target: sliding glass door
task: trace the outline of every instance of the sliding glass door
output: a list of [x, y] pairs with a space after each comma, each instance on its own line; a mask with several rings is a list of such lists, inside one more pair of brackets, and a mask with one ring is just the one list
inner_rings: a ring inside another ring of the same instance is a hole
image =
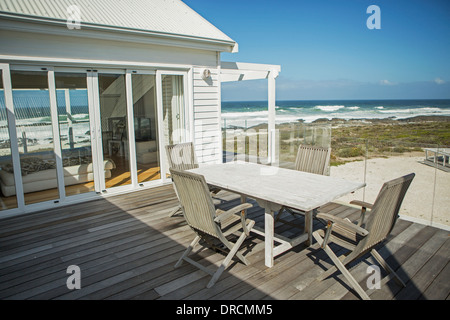
[[137, 175], [137, 183], [141, 185], [144, 183], [161, 179], [160, 168], [160, 162], [158, 122], [156, 91], [156, 78], [155, 74], [136, 74], [131, 75], [132, 87], [132, 96], [135, 146], [135, 156]]
[[[190, 128], [190, 115], [186, 106], [187, 100], [186, 96], [187, 92], [186, 77], [186, 73], [168, 72], [162, 72], [157, 72], [158, 90], [158, 94], [160, 103], [159, 113], [160, 111], [160, 133], [162, 146], [171, 145], [191, 141]], [[164, 152], [162, 157], [164, 165], [163, 166], [166, 178], [169, 175], [169, 167], [166, 154]]]
[[11, 75], [12, 91], [14, 103], [15, 119], [19, 148], [22, 183], [25, 201], [25, 205], [50, 200], [56, 200], [60, 198], [58, 187], [57, 170], [51, 113], [48, 76], [48, 72], [44, 71], [20, 71], [12, 70]]
[[11, 138], [10, 133], [15, 136], [15, 133], [10, 131], [11, 128], [9, 122], [14, 119], [10, 109], [6, 107], [5, 90], [3, 78], [9, 78], [9, 68], [0, 69], [0, 211], [17, 208], [18, 206], [15, 176], [12, 153], [11, 152]]
[[[96, 164], [92, 159], [90, 118], [87, 79], [87, 71], [81, 69], [76, 72], [55, 72], [53, 68], [27, 67], [12, 67], [10, 71], [8, 66], [6, 76], [2, 70], [0, 89], [0, 140], [0, 206], [5, 209], [17, 208], [24, 210], [25, 206], [37, 204], [43, 202], [58, 203], [64, 201], [66, 197], [94, 191], [94, 175]], [[7, 79], [8, 89], [5, 89], [3, 79]]]
[[61, 68], [17, 66], [10, 67], [6, 64], [0, 64], [0, 211], [18, 208], [23, 211], [28, 206], [43, 202], [54, 203], [65, 202], [68, 197], [80, 197], [87, 194], [103, 193], [112, 190], [119, 192], [153, 184], [166, 178], [168, 167], [165, 151], [167, 145], [191, 141], [189, 130], [192, 117], [187, 109], [188, 93], [186, 81], [187, 72], [113, 69], [96, 70], [79, 68]]
[[160, 166], [160, 144], [159, 119], [157, 105], [157, 84], [155, 72], [123, 70], [122, 72], [111, 72], [101, 71], [97, 72], [98, 82], [98, 116], [100, 120], [102, 160], [104, 164], [104, 189], [109, 190], [113, 188], [132, 188], [144, 185], [149, 182], [153, 182], [161, 179]]
[[104, 176], [104, 183], [106, 189], [132, 184], [130, 167], [129, 134], [125, 73], [98, 73], [99, 107], [99, 115], [101, 131], [101, 138], [103, 158]]
[[93, 163], [90, 128], [89, 102], [86, 72], [82, 73], [64, 72], [55, 72], [55, 80], [57, 101], [59, 134], [60, 138], [64, 179], [65, 195], [68, 196], [90, 192], [94, 192], [94, 187], [95, 167]]

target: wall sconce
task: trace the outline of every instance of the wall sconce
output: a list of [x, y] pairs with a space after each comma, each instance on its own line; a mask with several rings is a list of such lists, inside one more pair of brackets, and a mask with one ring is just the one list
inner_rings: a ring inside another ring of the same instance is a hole
[[211, 73], [210, 69], [204, 69], [202, 73], [202, 77], [204, 81], [205, 80], [211, 77]]

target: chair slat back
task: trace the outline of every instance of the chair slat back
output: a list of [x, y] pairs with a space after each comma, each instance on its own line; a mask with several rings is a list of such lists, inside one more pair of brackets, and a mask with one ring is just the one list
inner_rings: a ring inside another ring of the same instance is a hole
[[331, 148], [325, 148], [318, 146], [300, 145], [297, 155], [295, 165], [295, 170], [302, 171], [311, 173], [324, 175], [328, 175], [328, 169], [330, 158]]
[[195, 153], [194, 146], [192, 142], [188, 142], [186, 143], [182, 143], [174, 145], [166, 145], [166, 152], [169, 164], [169, 167], [178, 170], [188, 170], [198, 168], [198, 164]]
[[382, 187], [372, 208], [371, 212], [367, 214], [368, 218], [365, 227], [369, 232], [368, 236], [361, 241], [355, 249], [362, 252], [370, 249], [385, 239], [391, 232], [396, 222], [401, 205], [408, 189], [415, 175], [416, 174], [412, 173], [402, 177], [386, 182]]
[[190, 227], [197, 231], [208, 234], [221, 240], [222, 233], [218, 225], [214, 222], [215, 212], [214, 204], [207, 184], [203, 176], [189, 172], [178, 170], [171, 168], [170, 171], [172, 179], [175, 184], [177, 192], [183, 211], [185, 218]]

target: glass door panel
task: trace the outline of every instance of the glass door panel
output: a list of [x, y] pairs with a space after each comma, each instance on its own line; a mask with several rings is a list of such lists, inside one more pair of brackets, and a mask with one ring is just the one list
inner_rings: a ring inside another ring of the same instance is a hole
[[137, 179], [138, 183], [142, 183], [154, 180], [160, 179], [159, 146], [158, 136], [156, 96], [156, 75], [132, 74], [132, 85], [133, 107], [135, 139], [137, 170]]
[[[182, 143], [189, 141], [188, 132], [189, 126], [185, 102], [184, 77], [183, 75], [161, 74], [161, 87], [162, 115], [161, 119], [162, 123], [162, 146]], [[169, 166], [164, 152], [163, 157], [165, 165], [164, 165], [166, 177], [169, 175]]]
[[176, 144], [186, 142], [186, 129], [187, 129], [184, 93], [183, 76], [181, 75], [162, 75], [162, 94], [163, 114], [164, 136], [164, 144], [167, 145]]
[[47, 72], [21, 71], [11, 71], [11, 76], [13, 99], [19, 148], [20, 162], [21, 166], [25, 204], [35, 203], [50, 200], [54, 200], [59, 198], [57, 179], [56, 164], [54, 148]]
[[102, 142], [104, 163], [103, 163], [105, 179], [105, 187], [110, 188], [122, 186], [131, 184], [131, 178], [129, 156], [129, 150], [127, 116], [127, 106], [125, 80], [125, 74], [108, 74], [98, 73], [98, 80]]
[[87, 81], [86, 74], [80, 73], [66, 73], [56, 72], [55, 77], [59, 125], [65, 188], [66, 197], [67, 196], [94, 191], [94, 167], [92, 161], [88, 96]]
[[3, 70], [0, 70], [0, 211], [18, 207], [14, 174], [11, 151], [11, 142], [9, 134], [9, 129], [7, 117], [7, 111], [5, 103], [5, 99], [3, 83]]

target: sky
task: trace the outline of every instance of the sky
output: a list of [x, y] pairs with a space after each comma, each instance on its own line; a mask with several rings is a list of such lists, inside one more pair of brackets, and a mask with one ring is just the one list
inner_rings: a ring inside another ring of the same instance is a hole
[[[276, 81], [276, 100], [400, 99], [450, 99], [450, 0], [276, 0], [182, 0], [189, 6], [239, 44], [239, 53], [221, 53], [221, 60], [281, 65], [281, 72]], [[267, 100], [267, 81], [262, 80], [222, 83], [222, 101]], [[366, 12], [371, 4], [379, 7], [379, 16], [373, 11]]]

